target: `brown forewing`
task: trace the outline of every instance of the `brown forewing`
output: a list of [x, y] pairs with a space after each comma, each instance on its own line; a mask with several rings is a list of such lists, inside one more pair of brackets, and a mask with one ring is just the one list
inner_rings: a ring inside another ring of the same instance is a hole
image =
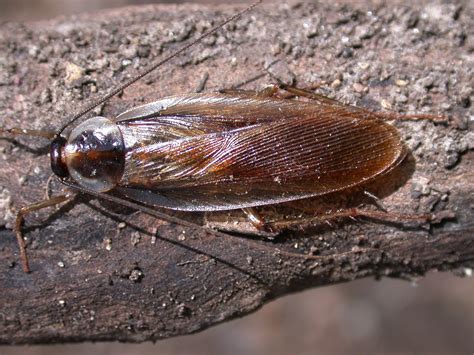
[[122, 122], [125, 134], [136, 134], [133, 129], [150, 132], [150, 139], [144, 144], [136, 144], [127, 153], [125, 173], [119, 189], [129, 197], [166, 207], [185, 210], [221, 210], [276, 203], [320, 195], [354, 186], [379, 175], [391, 168], [403, 157], [404, 149], [396, 129], [383, 121], [376, 118], [376, 114], [343, 105], [322, 105], [318, 103], [276, 99], [260, 99], [242, 96], [215, 95], [220, 99], [209, 103], [209, 93], [200, 101], [194, 94], [192, 104], [178, 104], [149, 117]]

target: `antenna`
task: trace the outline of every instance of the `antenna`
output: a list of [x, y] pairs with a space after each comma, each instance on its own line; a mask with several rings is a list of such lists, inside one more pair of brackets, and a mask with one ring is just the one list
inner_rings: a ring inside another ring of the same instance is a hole
[[60, 129], [56, 135], [56, 137], [60, 136], [65, 129], [72, 123], [93, 109], [105, 102], [142, 78], [159, 67], [193, 46], [200, 42], [204, 39], [217, 31], [230, 22], [235, 20], [261, 3], [264, 0], [259, 0], [243, 10], [228, 18], [205, 33], [195, 40], [179, 49], [163, 59], [162, 59], [146, 68], [143, 71], [117, 87], [110, 92], [91, 104], [87, 106], [77, 113]]

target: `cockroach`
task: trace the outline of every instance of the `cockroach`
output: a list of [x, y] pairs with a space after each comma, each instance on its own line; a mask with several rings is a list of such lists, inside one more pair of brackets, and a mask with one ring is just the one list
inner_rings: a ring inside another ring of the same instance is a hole
[[[259, 1], [221, 23], [192, 42], [155, 64], [79, 112], [57, 132], [16, 129], [0, 129], [3, 133], [31, 135], [51, 139], [50, 154], [52, 171], [62, 183], [76, 191], [107, 199], [126, 206], [132, 207], [170, 221], [196, 227], [193, 223], [155, 211], [154, 207], [185, 211], [216, 211], [242, 209], [256, 227], [263, 230], [273, 227], [254, 212], [254, 207], [299, 200], [345, 190], [362, 184], [390, 171], [404, 159], [406, 150], [398, 131], [386, 121], [401, 118], [399, 114], [375, 112], [342, 103], [313, 92], [283, 85], [271, 86], [259, 91], [228, 90], [224, 92], [176, 95], [130, 109], [113, 118], [93, 117], [73, 127], [74, 122], [149, 73], [256, 6]], [[21, 229], [24, 216], [30, 212], [68, 201], [74, 195], [66, 193], [23, 208], [18, 212], [15, 227], [24, 272], [30, 271]], [[381, 217], [384, 212], [353, 210], [339, 211], [322, 218], [360, 215]], [[434, 118], [430, 115], [402, 116], [406, 119]], [[274, 227], [283, 226], [286, 222], [275, 222]]]

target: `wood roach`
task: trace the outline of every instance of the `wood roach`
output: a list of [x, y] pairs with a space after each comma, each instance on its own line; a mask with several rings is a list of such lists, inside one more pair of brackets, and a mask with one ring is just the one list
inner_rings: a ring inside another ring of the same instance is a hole
[[[16, 129], [2, 129], [3, 133], [34, 135], [51, 139], [50, 154], [52, 171], [62, 183], [75, 190], [111, 200], [156, 215], [151, 206], [186, 211], [211, 211], [243, 209], [253, 224], [265, 230], [269, 226], [253, 211], [253, 207], [304, 199], [354, 187], [388, 172], [400, 163], [406, 155], [406, 150], [398, 131], [386, 121], [401, 118], [396, 113], [380, 113], [344, 104], [312, 92], [283, 85], [268, 87], [260, 91], [246, 91], [230, 90], [218, 93], [176, 95], [130, 109], [113, 118], [93, 117], [73, 127], [72, 123], [153, 70], [257, 5], [257, 2], [212, 29], [195, 41], [155, 64], [77, 114], [59, 132], [51, 132]], [[24, 216], [33, 211], [67, 201], [73, 195], [66, 193], [21, 209], [18, 213], [15, 226], [24, 272], [30, 272], [21, 230]], [[190, 223], [164, 214], [157, 214], [161, 218], [186, 225]], [[360, 212], [337, 212], [335, 216], [354, 216]], [[404, 118], [424, 118], [421, 114]], [[289, 94], [299, 98], [288, 98]]]

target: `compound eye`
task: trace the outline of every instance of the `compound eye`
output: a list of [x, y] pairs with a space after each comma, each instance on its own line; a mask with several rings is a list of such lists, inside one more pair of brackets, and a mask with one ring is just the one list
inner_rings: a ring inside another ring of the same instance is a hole
[[66, 163], [70, 176], [81, 186], [97, 192], [103, 192], [108, 191], [115, 187], [123, 175], [125, 156], [123, 139], [119, 127], [112, 121], [103, 117], [94, 117], [84, 122], [73, 129], [65, 146], [65, 155]]

